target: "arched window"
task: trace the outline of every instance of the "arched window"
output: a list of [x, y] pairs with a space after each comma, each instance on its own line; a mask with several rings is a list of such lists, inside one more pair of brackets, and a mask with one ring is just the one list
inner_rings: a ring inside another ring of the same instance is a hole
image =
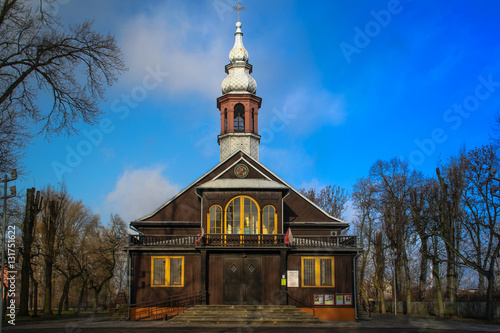
[[232, 234], [256, 234], [260, 233], [260, 221], [259, 216], [260, 210], [256, 202], [249, 197], [243, 196], [239, 196], [230, 201], [226, 208], [226, 214], [225, 233]]
[[277, 217], [274, 206], [267, 205], [269, 206], [265, 206], [262, 212], [262, 234], [276, 234], [277, 232]]
[[234, 112], [234, 131], [237, 132], [244, 132], [245, 128], [245, 109], [243, 105], [244, 104], [239, 103], [235, 105]]
[[222, 233], [222, 208], [219, 206], [215, 205], [210, 208], [208, 219], [209, 220], [209, 224], [208, 233], [213, 234], [218, 234]]

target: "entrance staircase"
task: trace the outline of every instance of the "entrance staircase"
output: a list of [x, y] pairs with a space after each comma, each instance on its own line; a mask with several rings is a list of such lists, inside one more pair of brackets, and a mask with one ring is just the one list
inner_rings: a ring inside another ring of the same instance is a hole
[[251, 324], [262, 325], [270, 324], [275, 325], [306, 325], [315, 324], [320, 325], [323, 323], [318, 318], [308, 314], [293, 306], [255, 305], [257, 306], [243, 305], [198, 305], [169, 320], [169, 323], [176, 324], [217, 324], [240, 325], [247, 325]]

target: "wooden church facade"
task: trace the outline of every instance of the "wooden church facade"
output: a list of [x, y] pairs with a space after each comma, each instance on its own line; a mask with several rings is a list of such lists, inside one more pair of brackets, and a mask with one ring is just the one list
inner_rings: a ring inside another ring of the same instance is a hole
[[241, 23], [237, 22], [234, 46], [230, 54], [230, 63], [226, 67], [227, 78], [222, 83], [222, 96], [216, 101], [221, 117], [221, 132], [218, 137], [221, 153], [221, 162], [153, 213], [130, 224], [139, 234], [130, 236], [127, 251], [129, 255], [129, 280], [130, 303], [135, 306], [130, 318], [138, 319], [142, 310], [163, 304], [172, 308], [182, 300], [192, 298], [206, 304], [255, 305], [294, 305], [325, 320], [354, 320], [356, 305], [356, 257], [359, 250], [355, 236], [345, 236], [340, 233], [348, 224], [328, 214], [294, 189], [258, 161], [258, 147], [260, 140], [258, 132], [258, 114], [262, 100], [255, 95], [257, 85], [251, 75], [252, 67], [248, 62], [248, 54], [242, 43]]

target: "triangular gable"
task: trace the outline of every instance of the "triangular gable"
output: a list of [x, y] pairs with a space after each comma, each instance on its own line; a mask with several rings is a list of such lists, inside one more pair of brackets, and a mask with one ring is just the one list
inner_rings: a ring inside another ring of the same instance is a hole
[[[305, 202], [309, 205], [313, 206], [317, 210], [323, 215], [334, 222], [341, 224], [345, 224], [345, 226], [349, 225], [348, 223], [338, 218], [332, 216], [325, 211], [316, 204], [306, 197], [266, 167], [261, 163], [250, 156], [245, 154], [245, 158], [246, 157], [261, 168], [268, 174], [266, 177], [271, 180], [279, 182], [286, 186], [290, 189], [291, 193], [290, 195], [296, 196], [296, 201], [300, 201]], [[304, 216], [303, 219], [297, 220], [297, 222], [323, 222], [325, 221], [309, 220], [311, 221], [304, 220]], [[287, 201], [287, 198], [284, 200]]]
[[213, 180], [237, 178], [234, 172], [235, 166], [241, 163], [247, 165], [249, 169], [247, 178], [252, 179], [261, 179], [280, 183], [289, 188], [290, 192], [285, 199], [285, 216], [289, 217], [286, 222], [333, 222], [340, 224], [348, 225], [347, 223], [330, 215], [313, 202], [307, 198], [259, 162], [240, 150], [217, 165], [184, 189], [170, 200], [148, 215], [135, 221], [200, 221], [201, 215], [201, 206], [199, 198], [196, 192], [196, 187]]

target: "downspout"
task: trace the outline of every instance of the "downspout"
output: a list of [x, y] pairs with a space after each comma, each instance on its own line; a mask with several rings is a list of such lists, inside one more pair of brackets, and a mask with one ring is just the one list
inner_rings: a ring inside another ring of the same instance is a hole
[[[131, 273], [132, 266], [132, 262], [131, 264], [132, 259], [130, 250], [127, 247], [127, 271], [128, 295], [128, 311], [126, 320], [130, 320], [131, 318], [131, 305], [132, 305], [131, 301], [132, 295], [132, 271]], [[139, 235], [144, 234], [132, 225], [132, 223], [129, 223], [129, 228], [134, 231], [138, 233]], [[130, 243], [130, 239], [133, 235], [129, 234], [128, 233], [129, 245]]]
[[290, 194], [290, 189], [289, 191], [288, 189], [286, 194], [282, 199], [282, 209], [281, 220], [282, 228], [282, 232], [285, 233], [284, 228], [284, 202], [288, 195]]
[[355, 320], [357, 321], [359, 320], [358, 315], [358, 308], [357, 304], [358, 296], [358, 290], [357, 282], [358, 284], [357, 277], [357, 259], [361, 252], [357, 251], [355, 256], [353, 258], [353, 272], [354, 292], [354, 300], [355, 316]]
[[[289, 191], [288, 189], [286, 194], [282, 199], [282, 212], [281, 216], [282, 232], [282, 233], [286, 232], [284, 230], [284, 202], [286, 198], [290, 193], [290, 189]], [[287, 249], [285, 249], [285, 271], [280, 273], [281, 274], [285, 273], [286, 275], [287, 265], [287, 257], [288, 257], [287, 253]], [[288, 305], [288, 293], [285, 293], [286, 297], [286, 300], [283, 302], [283, 294], [281, 297], [280, 303], [284, 303], [286, 305]], [[287, 291], [288, 288], [286, 286], [284, 287], [279, 287]], [[313, 316], [314, 314], [314, 305], [313, 307]], [[286, 244], [282, 244], [285, 245], [286, 248]], [[281, 253], [280, 256], [282, 257]]]
[[[200, 221], [200, 228], [203, 228], [203, 218], [204, 214], [203, 205], [203, 197], [199, 194], [197, 189], [195, 189], [195, 194], [199, 197], [201, 202]], [[205, 284], [204, 290], [201, 290], [201, 295], [202, 301], [201, 299], [201, 304], [207, 304], [202, 300], [206, 300], [207, 296], [207, 288], [206, 284], [201, 281], [200, 282], [201, 284]], [[200, 244], [203, 245], [203, 241], [200, 237]], [[205, 267], [206, 270], [206, 262], [204, 265], [202, 262], [202, 267]], [[206, 276], [206, 271], [202, 273], [202, 278], [205, 274]], [[201, 259], [203, 260], [204, 255], [201, 255]], [[207, 226], [207, 230], [210, 227], [208, 226]], [[201, 236], [201, 232], [200, 230], [200, 234]], [[202, 252], [201, 250], [200, 253]], [[205, 259], [206, 261], [206, 256]]]
[[201, 202], [200, 220], [200, 225], [201, 223], [200, 228], [204, 227], [203, 226], [203, 214], [204, 216], [203, 209], [203, 198], [199, 193], [198, 195], [198, 190], [195, 190], [195, 194], [200, 198]]
[[127, 249], [127, 256], [128, 276], [127, 280], [128, 284], [128, 311], [126, 320], [130, 320], [131, 316], [131, 294], [132, 290], [131, 277], [132, 276], [131, 271], [131, 256], [130, 251], [131, 250]]

